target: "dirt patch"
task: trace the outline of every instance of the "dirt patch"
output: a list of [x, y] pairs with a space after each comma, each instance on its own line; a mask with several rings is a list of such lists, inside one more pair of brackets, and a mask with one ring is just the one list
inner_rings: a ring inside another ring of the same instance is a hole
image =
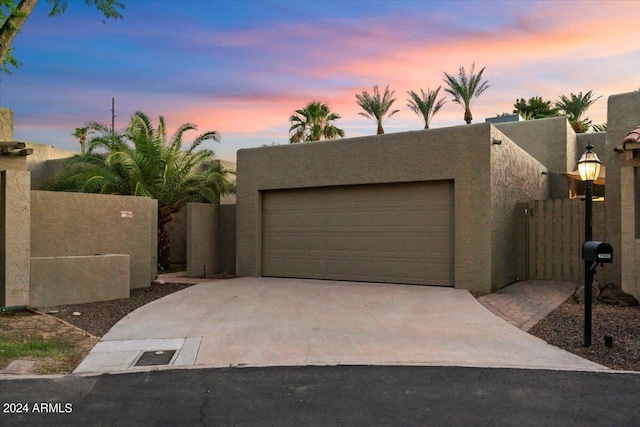
[[130, 290], [130, 299], [123, 299], [81, 304], [77, 304], [40, 308], [39, 310], [66, 321], [100, 338], [109, 331], [113, 325], [128, 314], [140, 307], [160, 298], [193, 285], [182, 283], [167, 283], [165, 284], [153, 284], [149, 287]]
[[50, 314], [45, 315], [29, 311], [9, 312], [0, 314], [0, 340], [23, 343], [35, 340], [54, 340], [61, 350], [51, 357], [35, 357], [31, 356], [3, 357], [0, 353], [0, 370], [5, 368], [14, 360], [29, 360], [37, 363], [30, 373], [37, 374], [59, 374], [72, 372], [104, 334], [117, 322], [132, 311], [152, 301], [193, 285], [191, 284], [167, 283], [169, 284], [154, 284], [146, 288], [132, 290], [129, 299], [123, 299], [91, 303], [37, 308], [41, 312]]
[[0, 354], [0, 370], [5, 368], [14, 360], [25, 360], [34, 361], [35, 365], [31, 373], [38, 374], [55, 374], [72, 372], [99, 340], [89, 334], [50, 316], [43, 315], [28, 311], [20, 311], [18, 312], [8, 312], [0, 314], [0, 339], [6, 343], [20, 344], [46, 341], [55, 342], [56, 351], [51, 355], [40, 357], [25, 355], [10, 357]]

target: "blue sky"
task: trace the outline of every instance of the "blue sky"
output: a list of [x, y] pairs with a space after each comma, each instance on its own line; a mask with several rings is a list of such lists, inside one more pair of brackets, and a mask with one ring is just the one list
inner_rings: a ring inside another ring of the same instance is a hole
[[[102, 15], [79, 0], [70, 0], [65, 15], [48, 19], [48, 3], [41, 0], [14, 42], [15, 55], [24, 64], [10, 75], [0, 75], [0, 105], [15, 111], [15, 138], [70, 149], [79, 148], [71, 132], [89, 120], [110, 123], [111, 97], [116, 98], [116, 128], [123, 128], [134, 111], [143, 111], [157, 123], [157, 117], [163, 114], [170, 129], [188, 121], [197, 124], [200, 131], [218, 130], [223, 141], [210, 144], [220, 158], [234, 160], [237, 149], [274, 143], [287, 144], [290, 114], [313, 99], [327, 103], [343, 117], [336, 123], [350, 137], [375, 134], [376, 124], [359, 115], [354, 94], [388, 84], [398, 98], [393, 107], [402, 110], [384, 124], [387, 133], [421, 129], [421, 119], [406, 107], [407, 91], [443, 86], [443, 70], [454, 75], [460, 66], [486, 67], [484, 74], [491, 87], [473, 104], [474, 123], [511, 110], [516, 98], [538, 96], [555, 101], [561, 95], [592, 90], [601, 97], [587, 114], [596, 123], [606, 122], [606, 99], [609, 95], [637, 90], [640, 86], [640, 38], [631, 22], [640, 16], [640, 1], [514, 1], [380, 2], [362, 1], [285, 1], [125, 0], [124, 20], [102, 22]], [[432, 121], [431, 127], [463, 125], [463, 108], [449, 100]]]

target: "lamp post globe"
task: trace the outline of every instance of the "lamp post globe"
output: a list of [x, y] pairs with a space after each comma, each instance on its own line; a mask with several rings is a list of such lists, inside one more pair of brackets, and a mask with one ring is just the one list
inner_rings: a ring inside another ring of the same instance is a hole
[[600, 172], [601, 162], [596, 154], [592, 151], [593, 147], [590, 143], [586, 146], [586, 150], [581, 157], [578, 162], [578, 171], [580, 175], [582, 181], [586, 182], [589, 181], [595, 181], [598, 177]]

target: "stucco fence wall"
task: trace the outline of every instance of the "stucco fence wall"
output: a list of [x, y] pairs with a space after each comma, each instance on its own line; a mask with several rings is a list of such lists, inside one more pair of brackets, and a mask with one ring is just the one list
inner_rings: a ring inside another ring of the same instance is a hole
[[[169, 234], [170, 244], [170, 256], [171, 264], [187, 264], [187, 247], [188, 243], [187, 238], [187, 207], [185, 206], [178, 212], [174, 214], [172, 221], [168, 223], [166, 227]], [[233, 205], [233, 208], [220, 208], [227, 211], [235, 209], [236, 199], [235, 194], [226, 194], [220, 197], [220, 206], [228, 206]], [[228, 266], [233, 262], [233, 270], [229, 270], [230, 273], [235, 273], [235, 242], [233, 248], [226, 248], [222, 253], [229, 255], [233, 251], [233, 261], [228, 259], [219, 261]], [[235, 173], [236, 167], [236, 163], [224, 160], [218, 160], [224, 168]], [[222, 230], [225, 230], [225, 224], [233, 227], [233, 233], [235, 233], [235, 217], [233, 222], [226, 221], [221, 224]], [[235, 182], [235, 175], [231, 173], [228, 177], [231, 182]], [[192, 235], [197, 238], [197, 232]], [[201, 243], [196, 243], [197, 247]], [[227, 267], [224, 267], [225, 272]]]
[[606, 236], [614, 251], [614, 263], [607, 270], [606, 280], [621, 285], [622, 290], [640, 298], [640, 222], [638, 214], [640, 210], [640, 159], [637, 154], [632, 159], [628, 152], [618, 153], [613, 150], [630, 132], [640, 125], [640, 90], [629, 93], [609, 96], [606, 141], [606, 150], [599, 157], [607, 167], [606, 199], [607, 223]]
[[565, 117], [554, 117], [542, 119], [500, 123], [495, 125], [503, 133], [534, 158], [548, 168], [549, 190], [548, 198], [555, 199], [563, 199], [568, 197], [569, 186], [566, 178], [562, 173], [575, 170], [577, 160], [584, 150], [579, 146], [578, 137]]
[[2, 170], [0, 174], [0, 306], [19, 306], [28, 305], [29, 301], [30, 272], [30, 198], [29, 173], [25, 170]]
[[[189, 216], [189, 203], [173, 216], [173, 220], [167, 225], [171, 255], [171, 264], [175, 266], [185, 265], [188, 272], [196, 277], [201, 276], [203, 271], [203, 260], [208, 265], [204, 268], [211, 274], [235, 274], [236, 268], [236, 203], [215, 205], [208, 203], [196, 203], [192, 205], [201, 205], [204, 210], [194, 216]], [[217, 236], [215, 241], [210, 241], [214, 229]], [[198, 254], [196, 248], [202, 248], [206, 253]], [[233, 199], [235, 203], [235, 194]]]
[[261, 195], [263, 191], [284, 189], [447, 180], [454, 180], [455, 229], [454, 244], [455, 248], [454, 263], [455, 287], [490, 292], [502, 288], [515, 279], [516, 272], [511, 249], [514, 241], [514, 209], [517, 202], [547, 198], [548, 186], [546, 168], [490, 123], [399, 133], [348, 139], [240, 150], [238, 154], [237, 193], [237, 274], [248, 276], [260, 276], [262, 272], [262, 226]]
[[235, 275], [236, 269], [236, 205], [222, 205], [199, 203], [189, 203], [186, 207], [186, 245], [187, 277], [206, 277], [223, 274]]
[[[94, 280], [113, 290], [107, 295], [102, 288], [87, 296], [86, 300], [114, 299], [123, 297], [122, 278], [124, 267], [120, 258], [105, 260], [94, 255], [117, 254], [127, 255], [130, 261], [127, 276], [129, 289], [147, 287], [157, 276], [156, 248], [157, 244], [157, 200], [141, 197], [40, 191], [31, 191], [30, 249], [32, 258], [36, 258], [31, 264], [33, 278], [58, 275], [73, 283], [80, 293], [95, 287]], [[68, 264], [79, 262], [96, 264], [90, 268], [95, 274], [86, 274], [78, 272], [70, 277], [62, 272], [73, 273]], [[65, 260], [58, 258], [58, 262], [37, 259], [47, 257], [84, 257], [94, 257], [80, 260]], [[43, 285], [32, 281], [31, 292], [42, 289]], [[32, 295], [32, 301], [42, 302], [40, 296]], [[61, 290], [67, 288], [69, 283], [59, 283]]]
[[85, 256], [39, 257], [31, 257], [31, 284], [29, 305], [35, 307], [69, 304], [74, 304], [115, 299], [130, 298], [130, 256], [127, 254], [111, 255]]
[[577, 137], [566, 117], [552, 117], [542, 119], [500, 123], [495, 125], [497, 128], [528, 153], [543, 164], [549, 169], [553, 171], [563, 172], [576, 169], [577, 151]]
[[61, 149], [48, 145], [25, 142], [27, 148], [33, 149], [33, 153], [26, 158], [26, 168], [31, 174], [31, 190], [39, 190], [43, 189], [46, 182], [62, 171], [66, 162], [77, 153], [76, 151]]

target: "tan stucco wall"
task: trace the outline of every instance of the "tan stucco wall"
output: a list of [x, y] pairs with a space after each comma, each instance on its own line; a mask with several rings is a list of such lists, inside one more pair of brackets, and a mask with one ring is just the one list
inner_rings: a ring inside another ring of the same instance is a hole
[[14, 119], [14, 112], [9, 109], [0, 107], [0, 141], [10, 141], [13, 139]]
[[[374, 136], [340, 140], [240, 150], [238, 154], [237, 198], [237, 274], [258, 277], [261, 273], [261, 191], [276, 189], [439, 180], [454, 180], [455, 228], [455, 287], [487, 292], [505, 285], [498, 277], [492, 277], [492, 271], [502, 271], [507, 266], [495, 267], [493, 263], [506, 263], [507, 260], [494, 258], [492, 231], [494, 226], [492, 200], [499, 197], [501, 190], [497, 187], [492, 191], [492, 151], [501, 148], [492, 144], [492, 138], [500, 134], [490, 123]], [[518, 180], [510, 181], [507, 185], [518, 185]], [[534, 196], [523, 193], [526, 201]]]
[[[638, 209], [636, 195], [636, 191], [640, 191], [640, 189], [636, 189], [636, 173], [633, 166], [626, 166], [621, 168], [620, 172], [621, 192], [621, 249], [618, 261], [620, 265], [621, 281], [623, 290], [637, 297], [640, 297], [640, 275], [638, 275], [640, 263], [640, 239], [638, 239], [638, 233], [636, 221]], [[640, 159], [636, 163], [640, 168]]]
[[[22, 141], [14, 141], [17, 142], [24, 142], [27, 148], [33, 150], [33, 153], [27, 156], [18, 156], [0, 155], [0, 170], [10, 169], [15, 170], [28, 170], [31, 174], [31, 189], [41, 189], [44, 181], [52, 177], [61, 170], [64, 163], [64, 159], [72, 156], [77, 152], [66, 150], [58, 149], [50, 145], [38, 144]], [[5, 108], [0, 108], [0, 141], [13, 141], [14, 114], [13, 111]]]
[[130, 282], [130, 255], [104, 255], [100, 256], [41, 257], [31, 257], [31, 297], [30, 306], [35, 307], [40, 307], [67, 304], [78, 304], [90, 302], [125, 298], [129, 298]]
[[[174, 214], [174, 218], [167, 226], [170, 238], [170, 242], [171, 264], [182, 264], [187, 262], [187, 210], [184, 206], [178, 213]], [[235, 210], [236, 199], [235, 194], [229, 194], [221, 196], [220, 205], [228, 206], [233, 205]], [[225, 169], [235, 172], [237, 163], [225, 160], [218, 160]], [[231, 174], [228, 179], [232, 182], [235, 182], [235, 174]], [[231, 273], [235, 272], [235, 267], [231, 270], [221, 270]], [[233, 251], [233, 263], [235, 263], [235, 245]], [[228, 259], [225, 265], [229, 265]]]
[[520, 147], [500, 132], [495, 127], [492, 131], [492, 139], [501, 141], [501, 145], [491, 145], [491, 213], [492, 221], [491, 236], [492, 258], [492, 291], [496, 291], [510, 283], [523, 278], [518, 277], [517, 269], [518, 263], [516, 257], [518, 253], [514, 247], [516, 243], [516, 204], [532, 200], [541, 200], [548, 197], [548, 176], [546, 167], [528, 154]]
[[622, 282], [622, 270], [626, 268], [629, 273], [634, 267], [636, 253], [628, 244], [625, 249], [622, 253], [621, 222], [628, 222], [624, 230], [631, 230], [630, 222], [635, 221], [635, 214], [627, 203], [624, 213], [621, 209], [621, 189], [629, 190], [628, 175], [625, 179], [625, 185], [621, 185], [621, 168], [637, 166], [637, 160], [630, 161], [626, 159], [626, 153], [620, 154], [614, 152], [614, 148], [634, 129], [640, 125], [640, 91], [610, 96], [608, 102], [606, 149], [599, 157], [607, 167], [606, 186], [606, 239], [612, 245], [614, 253], [614, 263], [606, 268], [606, 280], [622, 287], [622, 289], [640, 298], [640, 293], [637, 289], [637, 282]]
[[[5, 108], [0, 108], [0, 141], [4, 142], [13, 141], [14, 117], [13, 111]], [[26, 156], [18, 156], [4, 155], [0, 154], [0, 170], [18, 170], [23, 171], [27, 170], [26, 165]]]
[[576, 169], [576, 134], [565, 117], [553, 117], [542, 119], [502, 123], [494, 125], [510, 139], [550, 170], [560, 172]]
[[27, 171], [8, 170], [0, 172], [0, 306], [14, 306], [29, 305], [29, 281], [30, 249], [29, 245], [30, 237], [30, 177]]
[[27, 157], [27, 162], [26, 166], [31, 174], [31, 185], [33, 190], [41, 190], [46, 181], [54, 177], [57, 173], [61, 172], [67, 160], [78, 152], [56, 148], [50, 145], [40, 144], [25, 142], [27, 148], [33, 149], [33, 153]]
[[206, 274], [208, 276], [224, 273], [235, 274], [235, 255], [236, 251], [235, 240], [236, 205], [218, 205], [199, 203], [189, 203], [186, 208], [187, 224], [186, 230], [187, 234], [187, 276], [192, 277], [201, 277]]
[[595, 133], [583, 133], [577, 134], [577, 137], [575, 153], [576, 155], [574, 159], [573, 166], [573, 171], [577, 170], [577, 163], [582, 155], [586, 150], [586, 146], [589, 142], [595, 148], [591, 149], [600, 157], [606, 150], [606, 132], [599, 132]]
[[198, 203], [188, 203], [186, 208], [187, 214], [187, 275], [190, 277], [205, 277], [209, 275], [217, 273], [217, 251], [218, 229], [218, 212], [217, 205]]
[[[142, 197], [39, 191], [31, 191], [31, 256], [36, 257], [69, 256], [77, 256], [103, 254], [128, 254], [131, 260], [130, 281], [131, 289], [149, 286], [157, 275], [157, 201], [149, 198]], [[121, 218], [121, 212], [133, 212], [133, 218]]]
[[640, 91], [613, 96], [609, 98], [609, 107], [607, 138], [607, 165], [617, 166], [607, 168], [606, 204], [607, 212], [607, 239], [614, 249], [614, 255], [619, 254], [611, 269], [607, 273], [607, 280], [621, 285], [622, 290], [640, 298], [640, 241], [636, 221], [638, 209], [636, 194], [639, 191], [637, 181], [635, 168], [640, 168], [640, 157], [629, 158], [627, 153], [618, 154], [613, 151], [613, 147], [620, 143], [623, 138], [640, 124]]
[[11, 170], [26, 171], [27, 169], [26, 164], [26, 156], [0, 155], [0, 170]]

